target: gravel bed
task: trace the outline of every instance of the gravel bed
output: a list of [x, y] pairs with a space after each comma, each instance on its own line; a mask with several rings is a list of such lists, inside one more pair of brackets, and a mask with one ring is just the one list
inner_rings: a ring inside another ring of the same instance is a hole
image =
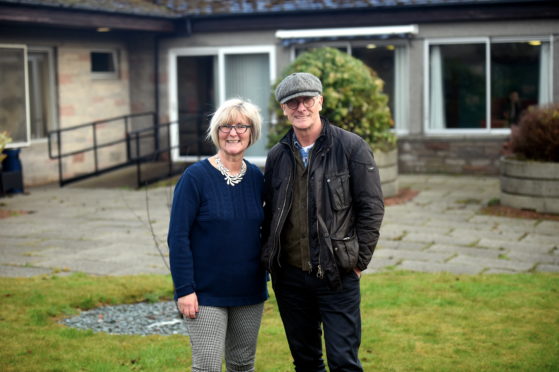
[[164, 335], [171, 335], [175, 334], [188, 335], [186, 326], [184, 322], [180, 317], [174, 302], [170, 301], [168, 302], [152, 303], [140, 303], [136, 304], [108, 306], [82, 312], [77, 316], [61, 320], [60, 323], [70, 327], [114, 334], [122, 334], [149, 335], [153, 334]]

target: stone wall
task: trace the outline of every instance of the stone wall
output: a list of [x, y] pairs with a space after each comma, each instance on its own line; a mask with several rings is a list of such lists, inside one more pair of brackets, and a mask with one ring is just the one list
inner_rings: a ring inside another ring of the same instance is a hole
[[432, 138], [428, 137], [413, 137], [400, 137], [398, 141], [399, 153], [399, 167], [400, 173], [436, 173], [461, 174], [499, 175], [499, 159], [501, 155], [501, 148], [507, 136], [477, 137], [463, 137], [459, 138], [443, 137]]

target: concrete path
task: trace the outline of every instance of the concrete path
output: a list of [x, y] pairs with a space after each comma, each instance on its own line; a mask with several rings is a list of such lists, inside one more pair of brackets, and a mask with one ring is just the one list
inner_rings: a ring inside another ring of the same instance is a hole
[[[165, 263], [168, 259], [166, 241], [172, 190], [168, 187], [144, 190], [135, 190], [128, 188], [92, 188], [91, 182], [85, 187], [78, 185], [61, 188], [52, 186], [30, 189], [27, 193], [0, 198], [0, 209], [29, 212], [0, 220], [0, 276], [18, 277], [54, 273], [83, 272], [96, 275], [123, 275], [147, 273], [165, 274], [169, 272]], [[483, 215], [478, 212], [489, 200], [500, 197], [498, 178], [485, 177], [400, 175], [400, 189], [407, 187], [420, 192], [413, 200], [401, 205], [387, 207], [379, 244], [368, 272], [396, 269], [430, 272], [446, 271], [461, 274], [534, 272], [539, 271], [559, 272], [559, 221], [547, 221], [505, 218]]]

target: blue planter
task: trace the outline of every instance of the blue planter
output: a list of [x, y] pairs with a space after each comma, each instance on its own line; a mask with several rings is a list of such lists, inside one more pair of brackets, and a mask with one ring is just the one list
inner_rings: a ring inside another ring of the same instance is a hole
[[19, 154], [21, 149], [6, 149], [2, 152], [7, 156], [2, 162], [2, 167], [3, 171], [20, 171], [22, 170], [22, 166], [21, 162], [19, 158]]
[[2, 162], [2, 167], [0, 170], [0, 195], [8, 193], [23, 193], [23, 188], [22, 165], [19, 157], [20, 149], [6, 149], [2, 152], [7, 156]]

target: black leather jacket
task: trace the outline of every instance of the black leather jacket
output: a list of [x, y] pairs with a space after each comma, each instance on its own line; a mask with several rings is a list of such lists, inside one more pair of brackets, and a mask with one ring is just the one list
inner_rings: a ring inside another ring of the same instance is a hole
[[[371, 259], [379, 237], [379, 231], [384, 213], [384, 206], [378, 170], [369, 145], [357, 135], [330, 124], [326, 119], [322, 118], [323, 130], [316, 142], [310, 157], [308, 183], [309, 241], [313, 248], [319, 248], [319, 262], [316, 268], [318, 276], [326, 278], [333, 289], [341, 289], [340, 273], [357, 268], [361, 270], [366, 269]], [[280, 265], [281, 234], [286, 218], [292, 205], [292, 189], [295, 166], [295, 160], [290, 147], [293, 129], [268, 153], [265, 169], [264, 184], [265, 217], [262, 232], [263, 241], [262, 262], [268, 271], [273, 275]]]

